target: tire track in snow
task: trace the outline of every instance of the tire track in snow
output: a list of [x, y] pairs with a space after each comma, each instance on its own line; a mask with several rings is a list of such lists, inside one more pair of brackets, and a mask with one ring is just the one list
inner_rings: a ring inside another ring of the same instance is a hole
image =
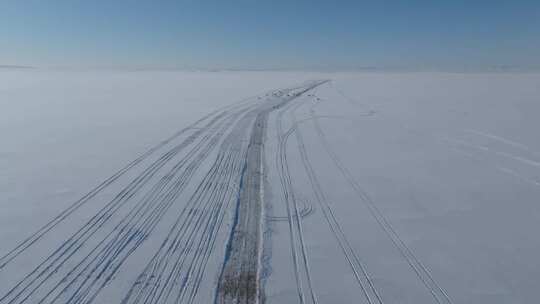
[[[304, 285], [302, 277], [305, 276], [309, 293], [309, 298], [312, 303], [319, 303], [312, 285], [310, 268], [304, 240], [302, 225], [301, 223], [302, 219], [301, 215], [292, 185], [287, 158], [286, 143], [292, 132], [292, 128], [285, 132], [283, 130], [283, 116], [294, 104], [289, 104], [277, 113], [276, 120], [278, 143], [278, 152], [276, 155], [276, 164], [282, 191], [282, 198], [286, 206], [287, 213], [291, 252], [299, 301], [302, 304], [307, 302], [304, 292]], [[326, 82], [326, 81], [316, 83], [318, 84], [302, 92], [298, 96]], [[302, 266], [299, 261], [301, 257]], [[300, 246], [300, 254], [298, 249]]]
[[[124, 219], [73, 269], [38, 301], [45, 304], [45, 300], [66, 283], [69, 276], [74, 276], [70, 283], [66, 286], [52, 299], [50, 303], [56, 302], [84, 273], [86, 278], [68, 301], [80, 303], [83, 298], [97, 283], [100, 278], [103, 282], [94, 294], [98, 293], [108, 282], [124, 260], [146, 239], [179, 192], [174, 193], [170, 186], [167, 193], [163, 194], [164, 187], [170, 184], [173, 176], [182, 168], [186, 169], [186, 159], [182, 159], [173, 169], [177, 172], [170, 172], [164, 176], [135, 208], [130, 211]], [[128, 202], [130, 198], [146, 184], [152, 176], [177, 154], [192, 143], [211, 126], [214, 133], [223, 128], [224, 118], [227, 112], [224, 111], [209, 122], [206, 127], [198, 130], [184, 141], [165, 154], [147, 168], [102, 209], [46, 259], [12, 288], [0, 299], [0, 303], [20, 303], [24, 302], [43, 286], [47, 284], [66, 262], [75, 256], [77, 252], [83, 248], [84, 243], [90, 239], [118, 210]], [[206, 157], [221, 135], [222, 131], [211, 139], [211, 135], [205, 135], [187, 157], [192, 157], [205, 143], [209, 144], [203, 157], [199, 157], [187, 167], [188, 175], [193, 173]], [[96, 251], [116, 230], [120, 230], [116, 235], [101, 251]], [[90, 263], [76, 276], [74, 272], [89, 259]], [[128, 230], [126, 225], [120, 228], [121, 224], [130, 224], [136, 218], [135, 223], [143, 223], [138, 226], [131, 226]], [[84, 288], [82, 288], [103, 264], [95, 279]], [[116, 265], [112, 264], [113, 259], [119, 259]], [[111, 274], [105, 275], [106, 270], [112, 270]], [[183, 178], [184, 185], [189, 179]], [[127, 244], [132, 244], [132, 248], [127, 248]], [[95, 252], [100, 253], [90, 259]], [[147, 206], [154, 206], [153, 210]]]
[[242, 106], [252, 103], [253, 97], [248, 97], [236, 103], [219, 108], [204, 116], [188, 126], [184, 128], [152, 147], [99, 184], [82, 197], [70, 205], [56, 216], [18, 244], [4, 255], [0, 257], [0, 272], [12, 261], [30, 247], [36, 243], [45, 235], [49, 232], [102, 191], [107, 188], [127, 172], [142, 162], [146, 160], [149, 156], [153, 154], [189, 131], [199, 129], [198, 125], [210, 119], [215, 120], [218, 116], [222, 116], [229, 111]]
[[314, 104], [311, 108], [310, 111], [318, 137], [325, 150], [330, 157], [336, 167], [364, 204], [367, 206], [370, 213], [399, 252], [406, 261], [422, 283], [426, 287], [437, 303], [445, 303], [452, 304], [453, 302], [447, 293], [434, 278], [429, 268], [420, 261], [409, 247], [405, 243], [393, 227], [389, 221], [379, 209], [367, 193], [356, 181], [350, 172], [331, 147], [320, 125], [319, 119], [316, 114], [314, 108], [318, 104]]
[[[221, 274], [215, 301], [217, 303], [260, 303], [262, 296], [259, 283], [262, 227], [262, 199], [261, 195], [262, 179], [262, 161], [263, 141], [268, 113], [274, 110], [287, 105], [290, 101], [324, 82], [317, 81], [295, 88], [280, 90], [272, 93], [273, 102], [259, 110], [253, 126], [245, 164], [240, 185], [240, 191], [237, 203], [235, 219], [233, 225], [233, 232], [229, 240], [224, 266]], [[306, 263], [306, 269], [309, 278], [309, 265]], [[299, 233], [302, 234], [301, 227], [295, 224], [295, 228], [300, 228]], [[307, 262], [304, 246], [304, 261]]]
[[[240, 156], [245, 154], [242, 142], [241, 132], [245, 128], [245, 124], [239, 123], [225, 141], [218, 156], [218, 160], [227, 159], [227, 165], [224, 170], [221, 161], [215, 164], [205, 179], [200, 185], [186, 207], [202, 204], [203, 212], [196, 213], [190, 212], [184, 217], [185, 209], [181, 213], [166, 239], [131, 289], [122, 303], [167, 303], [172, 291], [172, 287], [180, 281], [175, 303], [183, 303], [186, 298], [189, 304], [193, 302], [197, 293], [205, 268], [215, 243], [217, 232], [222, 225], [225, 214], [233, 197], [230, 187], [231, 183], [238, 184], [244, 157]], [[187, 270], [184, 264], [190, 258]], [[177, 262], [170, 266], [172, 260]], [[166, 280], [161, 283], [165, 274]], [[191, 250], [193, 255], [188, 256]], [[200, 226], [205, 220], [206, 224]], [[194, 276], [194, 281], [189, 279]], [[197, 239], [198, 243], [193, 245]], [[195, 224], [191, 224], [193, 219]]]
[[[328, 202], [327, 197], [322, 188], [309, 159], [298, 121], [295, 119], [294, 132], [296, 136], [297, 144], [301, 159], [317, 201], [322, 211], [324, 217], [328, 224], [330, 229], [342, 251], [364, 296], [369, 304], [376, 303], [383, 304], [383, 300], [375, 287], [372, 279], [368, 272], [366, 267], [355, 252], [348, 240], [333, 212]], [[291, 114], [294, 116], [294, 112]]]
[[525, 145], [512, 140], [508, 139], [504, 137], [485, 132], [480, 131], [471, 129], [467, 129], [469, 130], [465, 130], [465, 132], [479, 136], [487, 138], [507, 144], [511, 146], [519, 148], [536, 156], [539, 156], [538, 152], [533, 151], [532, 149]]
[[67, 208], [62, 211], [56, 216], [28, 237], [22, 241], [14, 248], [0, 258], [0, 271], [2, 269], [24, 251], [38, 241], [48, 232], [58, 225], [70, 215], [81, 207], [127, 172], [128, 171], [146, 159], [156, 151], [168, 144], [175, 139], [183, 135], [188, 131], [193, 129], [202, 122], [215, 114], [216, 113], [210, 113], [189, 126], [179, 131], [170, 137], [162, 141], [158, 144], [145, 152], [112, 175]]

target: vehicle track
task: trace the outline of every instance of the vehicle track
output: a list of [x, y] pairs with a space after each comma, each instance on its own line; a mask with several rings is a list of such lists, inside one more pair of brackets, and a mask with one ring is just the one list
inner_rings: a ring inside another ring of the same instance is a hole
[[62, 211], [56, 216], [28, 237], [7, 253], [0, 258], [0, 271], [10, 262], [43, 237], [48, 232], [59, 224], [70, 215], [114, 182], [128, 171], [146, 159], [156, 151], [168, 144], [175, 139], [183, 135], [188, 131], [193, 129], [202, 122], [215, 114], [215, 112], [205, 116], [189, 126], [179, 131], [170, 137], [162, 141], [142, 154], [134, 160], [116, 172], [78, 200]]
[[[296, 136], [297, 145], [303, 164], [317, 201], [333, 235], [341, 249], [359, 285], [364, 296], [369, 304], [376, 303], [382, 304], [383, 300], [375, 287], [372, 279], [368, 272], [366, 267], [355, 252], [342, 229], [331, 208], [327, 197], [322, 188], [307, 154], [302, 134], [298, 122], [295, 117], [294, 132]], [[291, 114], [294, 116], [294, 112]]]
[[[185, 203], [178, 207], [179, 213], [172, 223], [161, 244], [123, 298], [122, 303], [198, 303], [198, 295], [210, 261], [228, 214], [234, 211], [232, 229], [225, 251], [225, 256], [214, 300], [220, 303], [258, 303], [263, 297], [259, 284], [262, 234], [262, 153], [267, 120], [269, 112], [289, 106], [291, 101], [324, 82], [317, 81], [267, 94], [265, 98], [248, 99], [213, 112], [156, 145], [125, 166], [71, 205], [0, 258], [0, 271], [6, 267], [40, 240], [127, 172], [149, 160], [150, 156], [163, 151], [151, 161], [110, 200], [100, 207], [68, 237], [11, 286], [0, 298], [0, 304], [36, 303], [41, 304], [89, 304], [95, 302], [104, 289], [111, 284], [129, 257], [153, 235], [158, 225], [167, 225], [163, 220], [172, 207], [179, 203], [179, 198], [188, 185], [192, 185], [197, 171], [203, 175]], [[280, 124], [282, 175], [287, 203], [293, 250], [301, 250], [302, 266], [307, 276], [313, 304], [317, 302], [311, 283], [311, 276], [301, 223], [302, 213], [294, 197], [284, 144], [291, 133], [283, 134]], [[201, 167], [216, 155], [210, 167], [201, 173]], [[224, 293], [223, 286], [229, 286], [234, 292]]]
[[[260, 290], [260, 265], [262, 241], [262, 199], [261, 195], [262, 185], [262, 161], [263, 146], [267, 119], [270, 112], [283, 107], [299, 96], [324, 82], [316, 81], [299, 87], [277, 91], [272, 94], [271, 100], [258, 111], [252, 129], [244, 167], [240, 183], [240, 191], [237, 202], [235, 219], [233, 225], [233, 232], [229, 240], [224, 266], [221, 274], [215, 299], [215, 303], [258, 303], [264, 298]], [[299, 218], [297, 209], [297, 218]]]
[[[39, 303], [53, 303], [60, 299], [70, 303], [91, 302], [103, 287], [109, 282], [120, 266], [127, 258], [149, 235], [202, 162], [206, 159], [223, 134], [225, 129], [233, 123], [232, 119], [247, 109], [245, 109], [233, 115], [226, 110], [219, 113], [204, 126], [197, 130], [185, 140], [164, 154], [148, 167], [74, 234], [4, 295], [0, 299], [0, 303], [22, 303], [33, 297]], [[194, 147], [168, 172], [153, 187], [117, 224], [87, 255], [80, 258], [78, 255], [88, 241], [123, 207], [127, 205], [131, 198], [167, 163], [188, 146]], [[73, 263], [78, 257], [80, 261], [62, 277], [58, 279], [58, 274], [67, 262]], [[32, 241], [34, 242], [60, 222], [56, 221], [37, 234]], [[10, 258], [14, 258], [32, 244], [23, 243]], [[73, 208], [63, 212], [59, 219], [63, 219], [73, 212]], [[79, 287], [66, 299], [68, 289], [73, 289], [76, 283]], [[46, 290], [54, 279], [58, 280], [47, 292]], [[176, 180], [172, 179], [180, 170], [184, 170]], [[88, 300], [83, 301], [88, 294], [94, 294]], [[195, 141], [202, 136], [201, 140]]]
[[[276, 156], [276, 164], [282, 191], [282, 197], [286, 207], [290, 240], [291, 252], [297, 288], [298, 297], [301, 304], [306, 303], [306, 297], [304, 293], [304, 288], [303, 277], [305, 276], [309, 293], [309, 298], [312, 303], [318, 303], [317, 297], [314, 290], [311, 277], [311, 270], [304, 240], [304, 235], [302, 225], [302, 219], [297, 200], [293, 188], [288, 165], [286, 149], [286, 143], [293, 130], [291, 128], [286, 132], [283, 131], [283, 115], [292, 108], [294, 104], [289, 104], [277, 113], [276, 117], [276, 121], [278, 141], [278, 152]], [[328, 81], [321, 81], [309, 89], [302, 92], [302, 94], [326, 82]], [[300, 246], [300, 254], [298, 249]], [[298, 104], [295, 107], [302, 105]], [[302, 264], [300, 264], [300, 257]]]
[[217, 116], [224, 115], [226, 112], [245, 105], [258, 102], [252, 96], [239, 101], [231, 105], [228, 105], [215, 110], [199, 119], [190, 125], [178, 131], [172, 135], [146, 151], [99, 184], [79, 199], [73, 203], [37, 230], [17, 244], [15, 247], [0, 257], [0, 272], [10, 263], [30, 247], [39, 241], [45, 235], [65, 220], [72, 214], [94, 198], [97, 195], [116, 181], [126, 173], [147, 159], [151, 155], [163, 148], [167, 145], [180, 137], [190, 131], [205, 128], [196, 126], [210, 119], [215, 119]]
[[[166, 239], [124, 299], [123, 303], [167, 303], [172, 291], [173, 285], [180, 281], [182, 283], [178, 289], [175, 303], [183, 303], [186, 298], [188, 303], [193, 303], [205, 268], [215, 243], [217, 233], [222, 225], [225, 214], [233, 198], [233, 193], [230, 185], [239, 183], [246, 148], [242, 141], [242, 134], [246, 128], [245, 119], [244, 122], [239, 122], [223, 143], [216, 162], [196, 191], [178, 218]], [[200, 212], [186, 211], [188, 207], [193, 208], [201, 203]]]
[[428, 290], [437, 303], [453, 303], [447, 292], [437, 283], [428, 267], [420, 261], [409, 247], [405, 243], [393, 227], [389, 221], [379, 209], [368, 194], [362, 188], [356, 181], [350, 172], [342, 162], [331, 147], [320, 125], [319, 119], [316, 114], [314, 108], [317, 104], [316, 103], [311, 106], [310, 112], [313, 119], [315, 130], [322, 145], [336, 167], [364, 204], [367, 206], [370, 213], [399, 252], [423, 284]]

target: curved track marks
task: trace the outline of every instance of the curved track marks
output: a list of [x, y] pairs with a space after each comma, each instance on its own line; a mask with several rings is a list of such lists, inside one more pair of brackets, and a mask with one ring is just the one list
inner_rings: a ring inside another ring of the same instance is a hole
[[[193, 133], [165, 152], [149, 165], [114, 197], [66, 240], [4, 294], [0, 298], [0, 303], [92, 303], [101, 291], [114, 279], [115, 275], [126, 260], [134, 252], [145, 242], [191, 180], [194, 174], [208, 158], [229, 131], [236, 126], [239, 118], [250, 110], [256, 102], [243, 102], [210, 114], [151, 149], [129, 164], [65, 210], [2, 258], [3, 267], [29, 248], [84, 204], [126, 172], [144, 160], [151, 154], [171, 143], [189, 130], [194, 130]], [[220, 188], [215, 188], [210, 192], [213, 196], [209, 198], [205, 196], [202, 200], [221, 201], [214, 197], [228, 195], [222, 188], [229, 187], [231, 180], [226, 173], [231, 170], [232, 158], [238, 163], [240, 152], [219, 156], [214, 167], [220, 169], [217, 175]], [[198, 252], [196, 265], [206, 265], [210, 251], [203, 246]], [[223, 220], [223, 214], [219, 216], [212, 214], [212, 219], [217, 219], [220, 224], [205, 225], [205, 230], [212, 231], [211, 235], [215, 235]], [[201, 267], [192, 266], [192, 272], [199, 279], [202, 275]], [[235, 145], [222, 143], [221, 146], [228, 146], [230, 151], [235, 151]], [[215, 237], [206, 238], [204, 244], [215, 242]], [[204, 220], [198, 219], [198, 223], [204, 223]], [[196, 292], [189, 297], [193, 299]]]
[[[319, 80], [299, 87], [277, 91], [271, 94], [269, 101], [256, 111], [256, 117], [253, 123], [248, 149], [246, 153], [246, 159], [240, 183], [240, 191], [237, 202], [236, 213], [233, 228], [233, 232], [229, 241], [224, 265], [216, 295], [216, 303], [258, 303], [263, 297], [260, 291], [260, 264], [262, 241], [262, 188], [262, 158], [264, 137], [266, 132], [266, 124], [269, 113], [284, 106], [287, 107], [290, 102], [304, 93], [323, 83]], [[307, 262], [307, 258], [303, 260]]]
[[45, 234], [51, 230], [86, 203], [89, 201], [102, 191], [113, 183], [128, 171], [146, 159], [155, 152], [195, 127], [216, 113], [211, 113], [195, 122], [191, 125], [181, 130], [162, 142], [148, 150], [119, 170], [90, 191], [78, 200], [65, 209], [52, 219], [28, 237], [23, 240], [14, 248], [0, 258], [0, 270], [3, 268], [23, 252], [42, 238]]
[[[230, 214], [234, 212], [232, 229], [218, 286], [226, 286], [229, 278], [234, 277], [233, 296], [221, 302], [258, 303], [261, 294], [259, 284], [262, 211], [261, 203], [262, 151], [267, 114], [279, 108], [322, 82], [312, 82], [301, 86], [275, 91], [264, 98], [253, 98], [215, 111], [156, 145], [107, 179], [0, 258], [0, 269], [8, 266], [23, 253], [31, 254], [31, 248], [100, 193], [138, 165], [140, 171], [131, 180], [125, 181], [116, 195], [100, 207], [72, 233], [11, 286], [0, 297], [0, 304], [40, 303], [87, 304], [96, 302], [102, 292], [115, 281], [116, 276], [122, 273], [125, 280], [125, 262], [151, 238], [161, 240], [141, 272], [134, 278], [121, 303], [200, 303], [198, 296], [210, 261], [215, 261], [216, 247], [223, 238], [224, 226]], [[301, 238], [304, 265], [309, 273], [301, 225], [298, 220], [295, 227]], [[255, 296], [240, 298], [243, 289], [248, 295], [255, 291]], [[294, 202], [295, 217], [300, 219], [298, 207]], [[216, 301], [222, 298], [218, 296], [221, 289], [216, 288]], [[166, 216], [176, 209], [179, 214]]]
[[447, 292], [437, 283], [428, 267], [420, 261], [409, 247], [405, 243], [393, 227], [389, 221], [379, 209], [368, 194], [362, 188], [356, 181], [350, 172], [331, 147], [320, 125], [319, 119], [315, 113], [313, 105], [310, 111], [313, 119], [315, 130], [322, 145], [336, 167], [361, 200], [367, 206], [370, 213], [398, 251], [433, 297], [437, 303], [453, 303]]
[[376, 303], [382, 304], [383, 301], [372, 280], [365, 266], [353, 249], [334, 214], [328, 202], [328, 199], [322, 188], [307, 154], [302, 134], [297, 124], [294, 132], [296, 136], [298, 150], [299, 150], [303, 165], [308, 177], [317, 201], [328, 224], [331, 231], [339, 245], [360, 287], [362, 292], [369, 304]]
[[[313, 286], [312, 281], [311, 269], [309, 263], [309, 259], [305, 245], [304, 234], [302, 226], [302, 219], [300, 211], [293, 187], [287, 157], [286, 144], [288, 139], [294, 130], [292, 128], [285, 132], [283, 130], [283, 115], [292, 108], [292, 103], [284, 108], [277, 114], [276, 119], [278, 142], [278, 152], [276, 156], [276, 163], [282, 191], [282, 198], [285, 203], [287, 212], [291, 251], [297, 288], [298, 297], [301, 304], [309, 302], [314, 303], [319, 303]], [[307, 299], [304, 293], [304, 287], [303, 278], [305, 278], [309, 296]], [[317, 86], [327, 82], [318, 82]], [[301, 103], [294, 106], [296, 107], [301, 105]]]

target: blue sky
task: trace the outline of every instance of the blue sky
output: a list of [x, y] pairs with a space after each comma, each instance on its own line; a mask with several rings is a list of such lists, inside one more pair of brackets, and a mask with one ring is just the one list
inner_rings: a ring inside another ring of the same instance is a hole
[[279, 0], [269, 1], [201, 0], [195, 1], [59, 0], [2, 0], [0, 4], [0, 64], [12, 64], [42, 66], [93, 66], [227, 68], [325, 68], [388, 67], [451, 67], [504, 65], [525, 67], [540, 66], [540, 1], [528, 0], [505, 1], [461, 0], [447, 1], [435, 0], [383, 1]]

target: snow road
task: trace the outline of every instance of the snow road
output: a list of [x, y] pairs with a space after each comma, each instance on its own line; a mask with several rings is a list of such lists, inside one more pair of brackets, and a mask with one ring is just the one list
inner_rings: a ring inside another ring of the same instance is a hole
[[231, 72], [79, 72], [10, 71], [1, 74], [0, 100], [6, 111], [0, 115], [4, 145], [0, 151], [2, 197], [0, 201], [0, 304], [31, 303], [279, 303], [532, 303], [536, 298], [535, 286], [540, 277], [540, 243], [536, 236], [540, 221], [540, 142], [537, 135], [540, 91], [540, 77], [536, 74], [350, 73]]

